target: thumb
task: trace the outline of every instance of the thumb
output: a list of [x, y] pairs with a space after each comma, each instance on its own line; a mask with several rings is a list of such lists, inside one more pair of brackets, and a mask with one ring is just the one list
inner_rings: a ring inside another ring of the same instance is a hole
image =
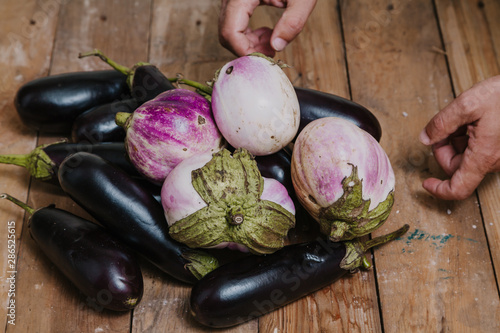
[[314, 8], [317, 0], [299, 0], [297, 1], [289, 1], [283, 14], [275, 26], [271, 38], [271, 46], [277, 51], [281, 51], [301, 32], [305, 25], [309, 16]]

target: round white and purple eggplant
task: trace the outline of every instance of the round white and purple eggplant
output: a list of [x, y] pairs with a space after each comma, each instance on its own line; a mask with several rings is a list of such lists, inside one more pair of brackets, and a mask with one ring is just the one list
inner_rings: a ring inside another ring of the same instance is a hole
[[295, 208], [286, 188], [278, 180], [262, 177], [253, 156], [246, 149], [239, 148], [232, 155], [226, 148], [214, 154], [208, 153], [197, 155], [183, 161], [168, 175], [163, 185], [161, 195], [165, 215], [170, 227], [170, 235], [175, 239], [193, 248], [227, 248], [258, 254], [271, 253], [284, 246], [284, 242], [288, 232], [295, 224]]
[[230, 145], [236, 148], [245, 148], [255, 156], [272, 154], [280, 150], [293, 140], [298, 130], [300, 121], [300, 108], [296, 93], [292, 84], [278, 63], [260, 54], [253, 54], [246, 56], [240, 57], [225, 64], [216, 74], [211, 97], [214, 116], [218, 127], [224, 137]]
[[126, 129], [125, 145], [129, 158], [141, 174], [154, 183], [162, 184], [166, 177], [175, 166], [183, 160], [191, 156], [206, 152], [216, 152], [225, 144], [214, 120], [210, 103], [203, 97], [197, 93], [186, 89], [174, 89], [162, 93], [155, 98], [143, 104], [132, 113], [118, 113], [115, 121]]
[[389, 159], [383, 148], [372, 136], [349, 121], [336, 117], [328, 117], [314, 120], [305, 127], [295, 141], [292, 157], [291, 169], [293, 185], [298, 199], [307, 211], [319, 222], [321, 231], [334, 241], [349, 240], [369, 233], [382, 225], [388, 217], [394, 203], [395, 176]]

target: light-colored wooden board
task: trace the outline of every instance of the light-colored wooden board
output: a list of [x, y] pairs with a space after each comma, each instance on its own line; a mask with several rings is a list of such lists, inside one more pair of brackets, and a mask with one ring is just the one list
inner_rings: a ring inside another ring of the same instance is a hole
[[[440, 1], [437, 5], [438, 16], [445, 44], [445, 49], [448, 60], [455, 91], [457, 95], [478, 82], [496, 75], [500, 75], [500, 20], [500, 3], [496, 1], [463, 1], [459, 2], [447, 1]], [[497, 278], [500, 273], [500, 215], [500, 192], [499, 173], [488, 175], [479, 187], [477, 193], [480, 200], [482, 214]]]
[[[0, 154], [10, 154], [25, 153], [30, 151], [36, 146], [36, 132], [25, 127], [18, 116], [14, 106], [14, 96], [20, 86], [25, 82], [46, 75], [49, 69], [50, 59], [56, 28], [59, 5], [49, 6], [42, 6], [36, 2], [10, 1], [3, 1], [0, 13], [0, 29], [2, 33], [0, 39], [0, 70], [2, 74], [0, 78]], [[14, 250], [17, 254], [22, 246], [21, 238], [26, 236], [23, 232], [23, 219], [24, 213], [21, 209], [2, 199], [0, 203], [0, 223], [2, 227], [0, 234], [0, 247], [2, 251], [0, 258], [0, 318], [0, 327], [12, 327], [20, 321], [17, 310], [19, 306], [19, 298], [23, 291], [19, 289], [17, 282], [17, 274], [9, 272], [17, 271], [16, 260], [8, 250]], [[7, 193], [24, 201], [27, 199], [30, 177], [24, 169], [9, 165], [0, 165], [0, 193]], [[15, 243], [8, 239], [8, 222], [15, 222]], [[9, 308], [9, 301], [15, 302]]]
[[[43, 56], [51, 58], [49, 75], [61, 73], [102, 69], [109, 69], [108, 65], [97, 59], [78, 59], [78, 53], [96, 48], [101, 49], [115, 60], [131, 66], [140, 59], [147, 56], [150, 10], [149, 6], [140, 7], [135, 1], [122, 2], [77, 1], [65, 3], [61, 6], [59, 19], [51, 20], [58, 25], [52, 54]], [[24, 332], [41, 330], [55, 332], [70, 332], [77, 326], [79, 331], [86, 332], [90, 331], [129, 332], [132, 312], [114, 313], [97, 307], [78, 291], [39, 250], [36, 244], [28, 235], [28, 230], [24, 226], [22, 244], [19, 256], [19, 272], [16, 285], [23, 292], [19, 294], [17, 313], [19, 320], [16, 326], [8, 327], [10, 332]], [[33, 180], [30, 188], [29, 201], [32, 207], [39, 208], [55, 203], [57, 208], [64, 209], [87, 218], [91, 218], [56, 186]], [[43, 134], [36, 144], [57, 142], [61, 137]], [[138, 28], [128, 31], [129, 24], [132, 20], [138, 24]]]
[[443, 176], [427, 148], [418, 143], [418, 134], [433, 114], [450, 102], [453, 97], [446, 60], [441, 51], [441, 41], [437, 21], [428, 19], [435, 15], [431, 1], [345, 1], [341, 4], [347, 50], [347, 59], [353, 98], [375, 111], [383, 127], [382, 144], [391, 159], [396, 176], [396, 200], [394, 209], [386, 224], [373, 234], [380, 235], [404, 223], [410, 223], [411, 230], [401, 241], [391, 243], [375, 251], [375, 260], [384, 328], [386, 332], [439, 331], [493, 332], [498, 330], [498, 293], [478, 205], [475, 197], [459, 202], [447, 202], [434, 199], [421, 188], [422, 179], [431, 176]]

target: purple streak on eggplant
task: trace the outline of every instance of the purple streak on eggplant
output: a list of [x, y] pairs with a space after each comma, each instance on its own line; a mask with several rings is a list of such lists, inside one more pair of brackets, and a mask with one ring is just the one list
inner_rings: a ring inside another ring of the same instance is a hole
[[76, 143], [59, 142], [51, 144], [43, 145], [39, 146], [29, 153], [25, 154], [0, 155], [0, 163], [11, 164], [25, 167], [33, 177], [39, 180], [46, 181], [56, 184], [58, 183], [57, 174], [60, 165], [67, 156], [79, 152], [86, 152], [94, 154], [103, 158], [124, 171], [133, 176], [139, 177], [140, 176], [136, 168], [130, 163], [123, 143], [99, 143], [95, 144], [85, 143]]
[[94, 306], [98, 310], [104, 308], [116, 311], [127, 311], [133, 309], [141, 300], [143, 293], [143, 279], [140, 266], [132, 251], [121, 243], [103, 228], [94, 223], [66, 211], [50, 206], [35, 210], [16, 199], [3, 193], [0, 197], [11, 201], [23, 208], [31, 214], [28, 224], [30, 234], [42, 251], [55, 265], [87, 298], [87, 304]]
[[137, 181], [129, 175], [98, 156], [87, 153], [81, 152], [69, 156], [60, 166], [58, 175], [61, 187], [68, 195], [114, 235], [164, 272], [181, 281], [188, 283], [193, 283], [217, 266], [217, 260], [205, 252], [191, 249], [184, 245], [173, 240], [169, 235], [168, 226], [161, 204]]
[[331, 94], [311, 89], [294, 87], [299, 101], [301, 116], [298, 134], [310, 122], [319, 118], [330, 117], [339, 117], [350, 121], [373, 136], [379, 142], [382, 134], [382, 132], [380, 124], [375, 116], [368, 109], [361, 105], [350, 100]]
[[130, 96], [130, 92], [126, 82], [126, 76], [113, 70], [105, 70], [103, 71], [75, 72], [55, 75], [39, 78], [26, 83], [17, 91], [14, 102], [17, 111], [24, 124], [30, 128], [43, 132], [57, 134], [68, 134], [74, 120], [80, 114], [96, 106]]
[[371, 267], [364, 254], [369, 248], [380, 245], [399, 237], [408, 230], [408, 224], [391, 234], [364, 241], [356, 241], [341, 243], [334, 243], [321, 238], [315, 241], [287, 246], [270, 255], [260, 256], [249, 256], [240, 260], [222, 265], [197, 282], [192, 289], [190, 300], [191, 312], [195, 319], [203, 325], [218, 328], [233, 326], [258, 317], [299, 299], [334, 282], [350, 271], [362, 266], [366, 268]]

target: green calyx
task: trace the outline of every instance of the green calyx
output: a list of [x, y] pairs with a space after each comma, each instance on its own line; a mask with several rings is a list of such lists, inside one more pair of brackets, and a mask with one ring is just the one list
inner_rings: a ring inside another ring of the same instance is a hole
[[[45, 144], [37, 147], [34, 150], [27, 154], [14, 154], [0, 155], [0, 163], [6, 164], [10, 164], [20, 166], [25, 168], [29, 171], [30, 175], [37, 179], [41, 180], [45, 180], [52, 179], [57, 172], [57, 166], [45, 152], [43, 149], [52, 144]], [[58, 144], [58, 142], [53, 144]]]
[[115, 123], [126, 130], [128, 128], [129, 124], [129, 119], [131, 119], [132, 113], [124, 112], [118, 112], [115, 116]]
[[349, 240], [368, 234], [382, 225], [388, 217], [391, 211], [394, 201], [394, 191], [390, 192], [385, 200], [377, 205], [374, 209], [369, 210], [370, 200], [364, 200], [362, 196], [362, 191], [363, 187], [362, 182], [358, 177], [357, 166], [352, 165], [352, 171], [350, 177], [345, 177], [342, 182], [344, 193], [338, 200], [329, 206], [322, 209], [319, 215], [320, 231], [328, 236], [333, 242]]
[[284, 241], [290, 228], [295, 226], [295, 216], [278, 204], [267, 200], [260, 199], [263, 191], [264, 182], [253, 156], [244, 149], [237, 149], [232, 156], [226, 148], [214, 154], [211, 161], [201, 168], [192, 171], [192, 184], [207, 206], [173, 224], [170, 228], [170, 234], [174, 239], [187, 245], [192, 248], [207, 247], [212, 247], [225, 242], [233, 242], [246, 246], [252, 253], [259, 254], [272, 253], [284, 246]]
[[370, 240], [365, 241], [357, 240], [349, 242], [345, 242], [346, 250], [346, 254], [342, 260], [340, 266], [341, 268], [346, 270], [353, 271], [360, 267], [367, 269], [371, 268], [371, 265], [367, 259], [365, 254], [369, 249], [389, 242], [400, 237], [406, 233], [409, 229], [409, 225], [405, 224], [404, 226], [397, 230], [389, 234], [377, 237]]
[[193, 250], [191, 251], [187, 251], [182, 254], [183, 258], [188, 261], [186, 267], [198, 280], [219, 266], [218, 260], [214, 257], [205, 252]]

